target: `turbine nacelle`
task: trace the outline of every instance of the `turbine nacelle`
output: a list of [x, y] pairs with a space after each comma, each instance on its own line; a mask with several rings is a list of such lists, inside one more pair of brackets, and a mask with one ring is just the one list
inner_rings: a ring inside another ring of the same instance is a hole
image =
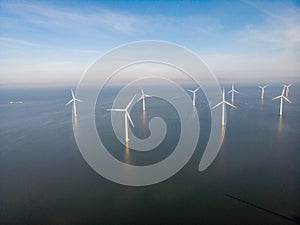
[[292, 86], [292, 83], [287, 85], [285, 83], [284, 86], [285, 90], [286, 88], [286, 97], [288, 97], [289, 91], [289, 87]]
[[150, 95], [145, 94], [142, 88], [141, 87], [141, 92], [142, 94], [140, 98], [139, 97], [138, 101], [142, 100], [143, 104], [143, 111], [146, 111], [145, 98], [148, 97], [153, 97]]
[[133, 127], [134, 127], [134, 124], [132, 120], [128, 111], [128, 110], [132, 103], [135, 97], [135, 95], [124, 109], [107, 109], [107, 111], [118, 112], [124, 112], [125, 128], [125, 140], [126, 144], [127, 144], [129, 140], [128, 135], [128, 119]]
[[240, 93], [238, 91], [234, 89], [234, 84], [232, 84], [232, 86], [231, 90], [226, 93], [230, 94], [231, 92], [231, 101], [233, 105], [234, 99], [234, 93]]
[[225, 90], [223, 87], [222, 100], [222, 101], [216, 105], [211, 108], [212, 109], [214, 109], [221, 105], [222, 105], [222, 127], [226, 126], [225, 125], [225, 106], [226, 104], [234, 108], [238, 108], [237, 107], [230, 103], [225, 100]]
[[261, 90], [261, 99], [265, 98], [264, 97], [264, 89], [269, 86], [268, 83], [267, 85], [261, 86], [258, 85], [257, 88], [258, 86]]
[[275, 100], [280, 98], [280, 108], [279, 115], [282, 116], [283, 112], [283, 99], [290, 103], [293, 103], [285, 96], [284, 95], [284, 91], [285, 93], [286, 86], [284, 85], [281, 95], [276, 97], [272, 98], [272, 100]]
[[260, 89], [264, 89], [269, 86], [268, 84], [263, 86], [258, 85], [257, 87], [262, 88]]
[[73, 103], [73, 113], [75, 117], [77, 116], [76, 105], [76, 101], [79, 102], [84, 102], [81, 100], [76, 98], [72, 89], [71, 90], [72, 99], [68, 102], [67, 101], [66, 106], [70, 104], [71, 103]]
[[186, 90], [190, 92], [193, 93], [193, 106], [195, 106], [196, 96], [196, 92], [201, 88], [199, 87], [194, 90], [190, 90], [188, 89]]
[[187, 91], [192, 92], [190, 93], [195, 93], [201, 88], [199, 87], [194, 90], [187, 89]]

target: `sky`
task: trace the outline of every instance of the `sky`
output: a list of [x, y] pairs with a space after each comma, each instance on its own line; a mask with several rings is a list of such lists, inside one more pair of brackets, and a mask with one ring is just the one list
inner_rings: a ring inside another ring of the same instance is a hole
[[14, 1], [0, 0], [0, 85], [17, 84], [76, 84], [87, 69], [100, 57], [113, 48], [131, 42], [145, 40], [160, 40], [172, 42], [185, 47], [197, 54], [210, 68], [220, 80], [251, 80], [257, 82], [265, 80], [279, 80], [300, 79], [300, 2], [296, 1], [152, 1]]

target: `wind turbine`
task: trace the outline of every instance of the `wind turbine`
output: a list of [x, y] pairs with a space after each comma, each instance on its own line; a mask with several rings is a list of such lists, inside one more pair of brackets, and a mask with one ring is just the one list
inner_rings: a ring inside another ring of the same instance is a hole
[[195, 106], [196, 96], [196, 92], [201, 88], [199, 87], [194, 90], [188, 90], [190, 89], [186, 90], [190, 92], [193, 93], [193, 106]]
[[125, 141], [127, 145], [129, 141], [128, 134], [128, 118], [129, 120], [133, 127], [134, 127], [133, 121], [132, 120], [128, 112], [128, 110], [133, 101], [135, 97], [136, 96], [134, 96], [126, 107], [127, 108], [121, 109], [107, 109], [107, 111], [124, 112], [125, 129]]
[[234, 89], [234, 84], [232, 84], [232, 88], [228, 93], [228, 94], [231, 93], [231, 101], [233, 105], [234, 99], [234, 93], [240, 93], [238, 91]]
[[260, 86], [258, 85], [259, 88], [261, 88], [261, 98], [263, 101], [264, 97], [264, 90], [267, 86], [268, 88], [268, 84], [264, 86]]
[[73, 114], [76, 118], [77, 116], [76, 105], [76, 101], [81, 102], [83, 101], [76, 98], [75, 97], [73, 90], [71, 89], [72, 98], [67, 104], [66, 102], [66, 106], [73, 102]]
[[143, 109], [142, 107], [143, 111], [146, 111], [145, 101], [145, 97], [153, 97], [150, 95], [146, 95], [141, 87], [142, 96], [139, 98], [138, 102], [139, 101], [142, 99], [143, 105]]
[[288, 99], [289, 91], [289, 87], [293, 84], [288, 84], [290, 85], [284, 85], [284, 86], [286, 89], [286, 95], [285, 95]]
[[282, 117], [283, 105], [283, 99], [284, 99], [290, 103], [293, 103], [285, 96], [284, 95], [284, 94], [286, 86], [284, 85], [281, 95], [273, 98], [272, 100], [279, 99], [280, 97], [280, 114], [279, 112], [280, 117]]
[[234, 108], [238, 108], [237, 107], [230, 103], [225, 100], [225, 91], [223, 87], [223, 90], [222, 101], [213, 107], [211, 108], [213, 109], [221, 105], [222, 105], [222, 127], [226, 126], [225, 125], [225, 106], [226, 104]]

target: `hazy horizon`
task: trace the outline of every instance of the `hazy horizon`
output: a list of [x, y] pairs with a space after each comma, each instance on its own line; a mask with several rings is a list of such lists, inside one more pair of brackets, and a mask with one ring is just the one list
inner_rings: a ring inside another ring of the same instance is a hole
[[205, 1], [198, 2], [192, 1], [174, 1], [170, 2], [146, 1], [119, 1], [115, 2], [90, 0], [83, 3], [79, 1], [56, 1], [47, 2], [29, 1], [0, 1], [0, 15], [1, 19], [0, 28], [0, 60], [1, 74], [0, 85], [27, 84], [43, 85], [52, 84], [76, 84], [91, 65], [104, 54], [112, 49], [124, 44], [144, 40], [161, 40], [175, 43], [189, 49], [198, 55], [211, 69], [220, 81], [275, 80], [294, 80], [300, 78], [300, 9], [298, 1], [274, 1], [270, 2], [250, 1], [231, 2]]

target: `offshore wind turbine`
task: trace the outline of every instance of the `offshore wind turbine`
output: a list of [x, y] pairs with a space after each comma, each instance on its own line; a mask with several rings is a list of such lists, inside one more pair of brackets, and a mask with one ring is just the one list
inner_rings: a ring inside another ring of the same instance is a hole
[[142, 96], [138, 99], [139, 102], [142, 98], [143, 108], [142, 107], [143, 111], [146, 111], [145, 100], [146, 97], [153, 97], [150, 95], [146, 95], [143, 90], [141, 87]]
[[225, 106], [226, 104], [234, 108], [238, 108], [237, 107], [230, 103], [225, 100], [225, 91], [223, 87], [223, 90], [222, 101], [213, 107], [211, 108], [213, 109], [221, 105], [222, 105], [222, 127], [226, 126], [225, 125]]
[[83, 101], [78, 99], [77, 99], [74, 94], [73, 90], [71, 89], [72, 98], [67, 104], [66, 102], [66, 106], [73, 102], [73, 114], [76, 118], [77, 116], [76, 105], [76, 101], [81, 102]]
[[258, 84], [258, 86], [261, 90], [261, 98], [263, 101], [264, 97], [264, 90], [267, 86], [268, 88], [268, 84], [264, 86], [259, 86]]
[[281, 95], [273, 98], [272, 100], [279, 99], [280, 97], [280, 109], [279, 116], [282, 117], [283, 109], [283, 99], [284, 99], [290, 103], [293, 103], [285, 96], [284, 95], [284, 91], [285, 93], [286, 86], [284, 85]]
[[293, 84], [287, 84], [289, 85], [284, 85], [285, 89], [286, 87], [286, 93], [285, 95], [288, 99], [289, 91], [289, 87]]
[[199, 87], [194, 90], [188, 90], [190, 89], [186, 90], [192, 93], [193, 93], [193, 98], [192, 103], [193, 101], [193, 106], [195, 106], [196, 96], [196, 92], [201, 88]]
[[134, 126], [133, 122], [128, 112], [128, 110], [133, 101], [135, 97], [135, 95], [124, 109], [107, 109], [107, 111], [124, 112], [124, 116], [125, 128], [125, 141], [127, 145], [129, 141], [128, 134], [128, 119], [134, 128]]
[[233, 105], [234, 99], [234, 93], [240, 93], [238, 91], [234, 89], [234, 84], [232, 84], [232, 88], [228, 93], [228, 94], [231, 93], [231, 101]]

